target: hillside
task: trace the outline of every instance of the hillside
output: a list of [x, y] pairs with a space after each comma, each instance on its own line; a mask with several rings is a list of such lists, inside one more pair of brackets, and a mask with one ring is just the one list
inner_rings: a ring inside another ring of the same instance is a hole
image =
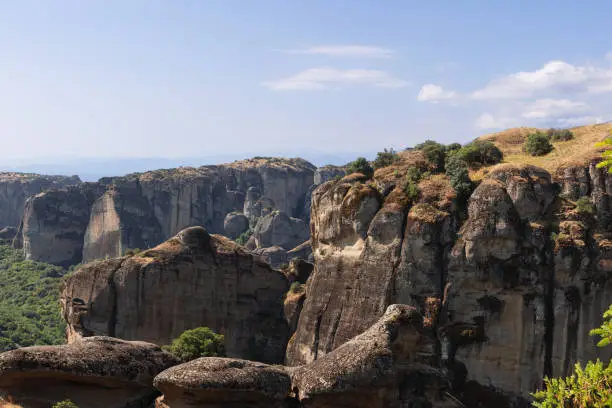
[[[526, 154], [523, 150], [523, 145], [528, 134], [538, 131], [546, 132], [547, 129], [530, 128], [526, 127], [514, 128], [495, 133], [485, 135], [478, 138], [478, 140], [487, 140], [493, 142], [504, 154], [503, 163], [529, 164], [541, 167], [554, 174], [559, 168], [569, 165], [582, 165], [595, 158], [599, 157], [603, 148], [598, 148], [594, 145], [609, 136], [612, 129], [612, 123], [604, 123], [570, 128], [575, 137], [571, 140], [567, 141], [552, 142], [554, 147], [553, 151], [546, 155], [537, 157]], [[487, 170], [473, 173], [473, 178], [480, 179], [485, 174]]]
[[59, 282], [66, 271], [59, 267], [39, 262], [27, 261], [20, 252], [5, 245], [0, 245], [0, 351], [33, 345], [60, 344], [64, 342], [64, 330], [65, 324], [60, 317], [59, 298]]

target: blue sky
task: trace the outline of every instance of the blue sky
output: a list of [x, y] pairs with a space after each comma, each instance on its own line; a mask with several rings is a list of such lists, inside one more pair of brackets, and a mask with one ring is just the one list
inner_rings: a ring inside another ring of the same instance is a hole
[[589, 0], [588, 5], [573, 1], [422, 1], [164, 0], [55, 0], [0, 0], [0, 143], [4, 160], [12, 163], [63, 157], [241, 157], [266, 154], [300, 155], [310, 159], [326, 155], [372, 154], [385, 147], [403, 148], [431, 138], [445, 142], [466, 142], [481, 134], [508, 127], [527, 125], [558, 127], [612, 120], [612, 2]]

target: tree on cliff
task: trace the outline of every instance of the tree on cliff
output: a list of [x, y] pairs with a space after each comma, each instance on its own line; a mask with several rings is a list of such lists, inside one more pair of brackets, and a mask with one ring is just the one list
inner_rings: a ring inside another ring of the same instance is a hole
[[[564, 378], [545, 378], [544, 390], [534, 393], [535, 401], [532, 406], [542, 408], [597, 408], [612, 407], [612, 362], [608, 362], [607, 366], [598, 359], [596, 362], [588, 361], [584, 369], [578, 362], [575, 366], [575, 371], [571, 376]], [[604, 315], [604, 322], [601, 327], [592, 330], [589, 334], [600, 336], [598, 346], [603, 347], [609, 345], [612, 341], [612, 304]]]
[[349, 174], [356, 173], [360, 173], [364, 175], [369, 178], [373, 177], [374, 170], [365, 157], [358, 157], [355, 161], [351, 162], [347, 165], [347, 173]]
[[610, 173], [612, 173], [612, 148], [612, 137], [608, 137], [602, 142], [596, 144], [597, 147], [602, 147], [610, 149], [606, 150], [602, 153], [603, 160], [596, 166], [599, 168], [607, 167]]
[[167, 351], [184, 361], [188, 361], [203, 357], [225, 357], [224, 336], [216, 333], [207, 327], [200, 327], [194, 329], [188, 330], [182, 333], [178, 338], [174, 339], [171, 345], [162, 347]]

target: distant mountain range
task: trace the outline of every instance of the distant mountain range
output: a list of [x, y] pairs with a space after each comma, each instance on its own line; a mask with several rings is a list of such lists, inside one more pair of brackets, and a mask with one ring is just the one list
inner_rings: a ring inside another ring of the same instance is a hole
[[[189, 166], [198, 167], [204, 165], [210, 165], [226, 163], [247, 158], [233, 155], [215, 155], [199, 157], [171, 158], [152, 157], [146, 158], [133, 157], [118, 158], [108, 157], [57, 157], [26, 159], [5, 159], [0, 162], [0, 171], [9, 171], [46, 174], [77, 175], [84, 181], [97, 181], [100, 177], [118, 176], [130, 173], [165, 168], [173, 168], [181, 166]], [[319, 167], [328, 164], [343, 165], [359, 156], [364, 156], [371, 160], [376, 153], [367, 154], [359, 153], [341, 153], [337, 154], [311, 153], [311, 154], [298, 155]], [[296, 154], [272, 154], [268, 156], [283, 157], [296, 157]]]

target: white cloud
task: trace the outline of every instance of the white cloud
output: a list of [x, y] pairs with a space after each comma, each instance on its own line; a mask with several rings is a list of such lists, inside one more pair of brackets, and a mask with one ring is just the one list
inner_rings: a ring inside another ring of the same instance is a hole
[[305, 70], [291, 76], [272, 81], [264, 82], [263, 86], [275, 91], [316, 90], [321, 90], [333, 88], [344, 88], [350, 86], [369, 86], [383, 88], [400, 88], [408, 86], [409, 83], [393, 76], [385, 71], [361, 69], [352, 69], [344, 70], [326, 67], [314, 68]]
[[456, 97], [456, 93], [452, 91], [446, 91], [440, 86], [432, 84], [426, 84], [422, 86], [422, 87], [417, 97], [417, 101], [427, 101], [431, 102], [436, 103], [441, 100], [445, 100], [452, 99]]
[[541, 68], [534, 71], [523, 71], [493, 80], [483, 88], [475, 90], [471, 95], [472, 99], [481, 100], [504, 99], [519, 99], [530, 98], [540, 94], [560, 94], [584, 92], [589, 93], [600, 93], [612, 91], [612, 69], [592, 66], [575, 66], [563, 61], [550, 61]]
[[578, 116], [576, 117], [562, 118], [557, 120], [558, 126], [563, 127], [570, 127], [583, 125], [590, 124], [596, 124], [605, 122], [603, 116]]
[[281, 50], [282, 52], [294, 54], [299, 54], [322, 55], [333, 57], [347, 57], [362, 58], [385, 59], [392, 58], [395, 54], [395, 50], [373, 46], [353, 45], [324, 45], [322, 46], [315, 46], [304, 49], [292, 50]]
[[503, 129], [515, 126], [516, 122], [512, 119], [503, 117], [503, 118], [493, 116], [491, 113], [485, 112], [479, 116], [476, 120], [474, 124], [476, 128], [483, 130], [492, 129]]
[[547, 98], [545, 99], [539, 99], [532, 103], [528, 104], [522, 114], [522, 117], [528, 119], [538, 119], [557, 118], [569, 115], [573, 115], [577, 113], [586, 111], [590, 108], [589, 105], [583, 102], [572, 101], [568, 99], [553, 99]]

